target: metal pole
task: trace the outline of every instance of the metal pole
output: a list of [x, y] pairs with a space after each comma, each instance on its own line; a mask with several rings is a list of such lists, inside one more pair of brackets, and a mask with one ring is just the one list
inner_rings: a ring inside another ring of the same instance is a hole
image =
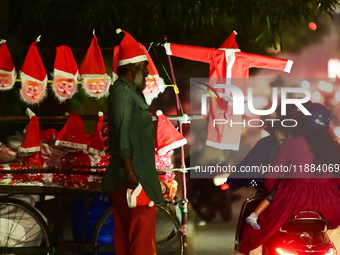
[[[187, 217], [187, 192], [186, 175], [184, 170], [182, 173], [181, 171], [182, 183], [182, 196], [183, 204], [180, 206], [183, 206], [182, 215], [182, 225], [185, 229], [186, 231]], [[171, 73], [172, 81], [174, 85], [178, 85], [177, 84], [172, 64], [171, 56], [169, 55], [167, 56]], [[184, 146], [181, 146], [180, 151], [180, 160], [181, 168], [185, 168]], [[182, 115], [179, 98], [178, 94], [175, 93], [177, 115]], [[182, 135], [183, 134], [182, 123], [178, 120], [179, 131]], [[187, 245], [187, 237], [185, 234], [183, 237], [184, 243], [184, 247], [188, 246]], [[164, 42], [167, 42], [167, 36], [164, 36]]]

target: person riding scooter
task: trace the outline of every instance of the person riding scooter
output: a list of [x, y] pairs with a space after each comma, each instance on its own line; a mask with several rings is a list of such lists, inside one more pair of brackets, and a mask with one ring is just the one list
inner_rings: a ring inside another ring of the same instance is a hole
[[250, 225], [246, 224], [240, 246], [239, 252], [245, 254], [254, 254], [272, 235], [276, 233], [285, 222], [292, 216], [297, 214], [302, 211], [315, 211], [328, 221], [331, 229], [337, 228], [340, 224], [340, 218], [338, 214], [340, 210], [340, 193], [337, 188], [340, 184], [340, 178], [333, 178], [339, 176], [340, 156], [340, 145], [329, 130], [329, 126], [331, 119], [330, 112], [322, 105], [313, 103], [306, 108], [312, 114], [303, 116], [303, 135], [290, 139], [282, 144], [271, 165], [275, 169], [289, 169], [284, 174], [284, 178], [281, 180], [282, 171], [276, 171], [268, 172], [264, 181], [267, 190], [271, 192], [277, 184], [277, 191], [274, 196], [271, 204], [259, 217], [258, 222], [262, 228], [259, 230], [253, 229]]

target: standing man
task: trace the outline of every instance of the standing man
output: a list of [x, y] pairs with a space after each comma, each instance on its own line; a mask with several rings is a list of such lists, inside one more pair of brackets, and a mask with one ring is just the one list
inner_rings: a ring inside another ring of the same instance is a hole
[[103, 190], [108, 190], [113, 203], [113, 213], [115, 225], [114, 236], [114, 247], [117, 255], [156, 255], [155, 242], [156, 215], [155, 206], [145, 205], [138, 205], [139, 197], [135, 197], [135, 206], [131, 201], [127, 203], [127, 189], [137, 190], [141, 185], [148, 199], [156, 203], [163, 202], [163, 197], [155, 165], [155, 134], [151, 116], [142, 92], [146, 85], [145, 78], [149, 74], [147, 58], [134, 38], [127, 32], [118, 29], [117, 33], [124, 32], [125, 36], [120, 44], [117, 73], [119, 78], [115, 82], [111, 89], [108, 104], [109, 132], [109, 147], [112, 158], [102, 181]]

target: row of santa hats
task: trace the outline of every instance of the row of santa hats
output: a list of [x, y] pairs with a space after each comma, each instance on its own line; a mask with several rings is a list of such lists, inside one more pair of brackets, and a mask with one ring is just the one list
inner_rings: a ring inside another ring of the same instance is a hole
[[[117, 34], [121, 32], [126, 33], [119, 46], [114, 46], [113, 63], [113, 80], [106, 72], [105, 67], [98, 41], [94, 34], [91, 43], [81, 64], [79, 70], [71, 50], [68, 46], [63, 45], [56, 48], [56, 55], [54, 65], [54, 70], [52, 88], [56, 97], [62, 102], [72, 97], [77, 91], [76, 86], [72, 93], [64, 97], [59, 95], [53, 86], [55, 79], [58, 75], [74, 80], [75, 85], [79, 77], [82, 81], [82, 85], [83, 89], [88, 96], [98, 98], [109, 95], [109, 86], [112, 80], [114, 81], [117, 75], [117, 67], [126, 64], [147, 60], [148, 62], [149, 73], [148, 78], [157, 80], [159, 86], [160, 92], [164, 92], [165, 86], [164, 81], [159, 77], [158, 72], [148, 52], [143, 45], [139, 43], [128, 33], [120, 29], [117, 29]], [[40, 101], [31, 101], [24, 97], [22, 89], [20, 91], [21, 99], [28, 104], [39, 104], [46, 97], [47, 81], [47, 75], [41, 58], [36, 45], [40, 40], [40, 35], [36, 41], [31, 44], [28, 51], [21, 69], [20, 75], [23, 87], [24, 81], [31, 80], [37, 82], [43, 83], [43, 90], [44, 95]], [[0, 83], [0, 90], [7, 90], [13, 88], [17, 74], [15, 68], [12, 58], [6, 44], [6, 40], [0, 40], [0, 73], [7, 74], [12, 77], [11, 84], [5, 85]], [[106, 81], [107, 85], [104, 90], [99, 93], [92, 93], [86, 84], [88, 79], [97, 79], [101, 78]]]
[[[104, 117], [102, 112], [97, 113], [99, 118], [96, 124], [94, 132], [90, 135], [86, 135], [83, 126], [82, 120], [78, 115], [71, 113], [69, 116], [67, 121], [61, 131], [57, 131], [53, 129], [40, 130], [39, 122], [37, 117], [28, 107], [25, 112], [29, 116], [30, 121], [26, 129], [25, 140], [18, 148], [18, 152], [29, 153], [40, 151], [40, 142], [45, 140], [54, 141], [55, 145], [81, 150], [86, 150], [90, 153], [102, 156], [105, 156], [105, 148], [102, 136], [103, 121]], [[156, 150], [159, 155], [164, 155], [169, 151], [180, 147], [186, 144], [187, 140], [177, 130], [167, 117], [159, 109], [156, 113], [158, 119], [156, 137]]]

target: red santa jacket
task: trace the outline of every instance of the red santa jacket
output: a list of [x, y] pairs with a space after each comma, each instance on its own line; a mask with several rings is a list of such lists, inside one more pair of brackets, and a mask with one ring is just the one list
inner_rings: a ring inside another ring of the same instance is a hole
[[[191, 60], [208, 63], [210, 68], [209, 73], [209, 78], [249, 78], [249, 69], [254, 67], [281, 70], [286, 72], [290, 72], [293, 62], [292, 60], [277, 58], [273, 57], [241, 52], [235, 40], [235, 36], [236, 32], [234, 31], [221, 46], [219, 49], [169, 43], [165, 43], [166, 54]], [[218, 117], [224, 117], [227, 119], [234, 119], [235, 123], [241, 121], [240, 116], [231, 116], [232, 111], [231, 110], [232, 101], [230, 95], [226, 95], [224, 89], [217, 89], [217, 92], [225, 95], [223, 100], [229, 100], [227, 104], [223, 103], [219, 106], [210, 107], [210, 115], [208, 127], [207, 145], [221, 149], [227, 149], [238, 150], [241, 133], [241, 125], [231, 127], [226, 125], [213, 127], [211, 116]], [[240, 88], [246, 95], [246, 84]], [[226, 109], [226, 104], [229, 109]]]

